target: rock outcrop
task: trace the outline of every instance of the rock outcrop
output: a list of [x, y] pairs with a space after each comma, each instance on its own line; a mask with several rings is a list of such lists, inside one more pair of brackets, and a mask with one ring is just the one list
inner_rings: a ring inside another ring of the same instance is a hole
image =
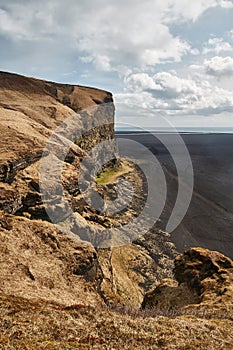
[[229, 258], [218, 252], [200, 248], [194, 248], [187, 251], [183, 254], [176, 257], [175, 262], [174, 275], [179, 284], [185, 283], [192, 289], [194, 289], [199, 296], [202, 303], [219, 302], [232, 302], [233, 294], [233, 261]]
[[183, 254], [178, 255], [175, 260], [174, 275], [176, 280], [169, 279], [161, 281], [158, 285], [145, 295], [141, 308], [167, 308], [169, 309], [176, 308], [184, 313], [188, 310], [196, 311], [198, 313], [204, 312], [210, 315], [218, 313], [233, 315], [233, 261], [229, 258], [218, 252], [200, 248], [191, 248]]

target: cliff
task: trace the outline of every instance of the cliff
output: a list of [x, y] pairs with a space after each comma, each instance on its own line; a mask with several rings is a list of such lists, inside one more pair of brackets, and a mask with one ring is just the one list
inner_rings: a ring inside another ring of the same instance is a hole
[[[110, 349], [169, 349], [172, 342], [174, 349], [230, 349], [231, 342], [228, 330], [232, 323], [231, 312], [231, 261], [204, 251], [197, 250], [177, 257], [177, 252], [166, 233], [154, 226], [142, 237], [138, 234], [142, 228], [139, 224], [135, 232], [129, 232], [129, 237], [136, 237], [128, 243], [106, 248], [100, 246], [98, 233], [105, 232], [106, 228], [123, 226], [139, 214], [144, 202], [144, 180], [137, 168], [125, 159], [118, 159], [101, 170], [108, 170], [108, 178], [100, 175], [97, 188], [101, 196], [111, 200], [116, 198], [116, 188], [120, 180], [128, 180], [121, 193], [128, 194], [128, 184], [132, 183], [135, 194], [126, 210], [112, 215], [94, 208], [85, 201], [79, 187], [80, 165], [94, 147], [104, 142], [114, 140], [114, 105], [111, 93], [92, 88], [54, 83], [8, 73], [0, 72], [0, 150], [0, 250], [1, 254], [0, 273], [0, 343], [2, 349]], [[43, 198], [41, 188], [41, 162], [49, 160], [46, 186], [51, 196]], [[210, 295], [213, 302], [209, 313], [193, 311], [202, 307], [206, 297]], [[57, 168], [51, 168], [50, 158], [62, 169], [61, 184], [57, 184], [56, 174]], [[207, 275], [203, 267], [206, 261], [214, 266], [212, 276]], [[110, 149], [111, 141], [106, 150], [117, 157], [117, 149]], [[84, 180], [84, 185], [94, 178], [91, 172]], [[193, 301], [193, 305], [182, 300], [184, 294]], [[66, 215], [68, 205], [73, 211], [72, 217]], [[54, 223], [53, 213], [57, 214], [59, 219]], [[173, 279], [173, 267], [176, 275], [178, 282]], [[164, 304], [164, 300], [169, 300], [170, 304]], [[66, 204], [61, 200], [66, 197]], [[157, 301], [157, 294], [162, 296]], [[56, 132], [61, 125], [60, 133]], [[94, 167], [100, 166], [97, 161]], [[143, 310], [139, 310], [142, 302]]]
[[[119, 300], [139, 306], [147, 289], [156, 281], [171, 274], [175, 252], [166, 234], [155, 228], [144, 238], [123, 246], [105, 249], [95, 249], [92, 244], [98, 241], [98, 232], [112, 226], [118, 226], [130, 220], [137, 212], [142, 195], [139, 185], [137, 189], [138, 196], [125, 214], [120, 213], [112, 218], [88, 206], [79, 190], [78, 177], [80, 163], [91, 149], [103, 141], [114, 139], [114, 106], [111, 93], [92, 88], [59, 84], [2, 72], [0, 76], [0, 130], [1, 134], [0, 179], [0, 216], [1, 249], [3, 262], [1, 266], [1, 291], [12, 295], [43, 299], [68, 304], [77, 302], [81, 299], [86, 303], [106, 302], [112, 304]], [[71, 219], [66, 219], [66, 206], [62, 202], [56, 178], [53, 180], [53, 167], [47, 183], [50, 193], [55, 192], [55, 196], [47, 200], [42, 198], [40, 187], [41, 158], [48, 159], [44, 151], [53, 136], [51, 152], [55, 160], [55, 167], [61, 160], [61, 156], [67, 143], [70, 148], [62, 161], [62, 189], [74, 214]], [[139, 175], [131, 165], [125, 164], [126, 171], [121, 175], [140, 185], [141, 180]], [[69, 136], [74, 127], [67, 124], [75, 116], [75, 127], [82, 135], [73, 139]], [[110, 197], [115, 188], [110, 184], [99, 186], [100, 193], [105, 191]], [[50, 219], [54, 212], [60, 219], [59, 223], [66, 227], [65, 233]], [[60, 135], [54, 133], [61, 124], [66, 131]], [[50, 217], [45, 209], [45, 205], [53, 211]], [[88, 238], [86, 232], [91, 236], [90, 243], [86, 242]], [[87, 295], [86, 288], [92, 291]]]

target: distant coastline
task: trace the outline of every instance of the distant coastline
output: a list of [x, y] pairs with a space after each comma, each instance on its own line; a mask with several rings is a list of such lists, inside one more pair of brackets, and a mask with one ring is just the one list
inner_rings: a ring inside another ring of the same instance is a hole
[[212, 128], [203, 128], [199, 127], [189, 128], [190, 127], [170, 128], [165, 129], [163, 128], [134, 128], [120, 127], [116, 127], [114, 132], [118, 135], [135, 134], [135, 135], [152, 134], [172, 134], [176, 133], [185, 134], [233, 134], [233, 127], [227, 127], [229, 128], [224, 127]]

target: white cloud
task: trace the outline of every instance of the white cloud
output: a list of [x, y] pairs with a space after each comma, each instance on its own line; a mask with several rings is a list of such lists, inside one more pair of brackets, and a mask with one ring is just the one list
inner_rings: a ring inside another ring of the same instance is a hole
[[54, 25], [53, 16], [50, 10], [50, 5], [47, 6], [47, 10], [45, 13], [43, 6], [39, 5], [35, 8], [32, 4], [27, 4], [26, 9], [24, 4], [14, 4], [14, 1], [9, 3], [10, 7], [8, 9], [5, 3], [2, 9], [0, 1], [0, 34], [5, 35], [9, 38], [14, 41], [24, 40], [28, 41], [33, 40], [39, 40], [43, 38], [47, 38], [52, 34], [56, 34], [56, 28], [52, 25]]
[[104, 55], [92, 55], [94, 56], [88, 55], [90, 56], [81, 56], [79, 60], [85, 63], [94, 63], [95, 65], [99, 70], [107, 72], [111, 70], [111, 68], [110, 61], [108, 57]]
[[222, 8], [226, 8], [230, 9], [233, 8], [233, 0], [200, 0], [193, 2], [185, 0], [180, 0], [176, 1], [174, 0], [167, 4], [167, 9], [164, 13], [164, 19], [166, 23], [182, 21], [186, 22], [190, 20], [194, 22], [208, 9], [213, 8], [218, 6]]
[[209, 8], [217, 6], [220, 2], [217, 0], [200, 0], [193, 2], [185, 0], [180, 0], [178, 1], [172, 1], [171, 0], [170, 5], [165, 13], [165, 19], [167, 23], [171, 21], [175, 22], [180, 21], [186, 21], [190, 20], [194, 22], [198, 19], [200, 15], [206, 11]]
[[15, 41], [20, 40], [35, 41], [51, 40], [62, 47], [64, 51], [71, 50], [80, 56], [89, 57], [89, 63], [93, 64], [98, 70], [107, 71], [117, 71], [121, 73], [136, 67], [140, 69], [166, 62], [180, 62], [186, 53], [198, 54], [197, 50], [193, 49], [190, 44], [170, 32], [169, 28], [170, 22], [189, 21], [194, 21], [209, 8], [219, 5], [224, 7], [229, 6], [229, 1], [209, 0], [197, 0], [193, 2], [185, 0], [148, 0], [144, 2], [137, 0], [89, 0], [83, 1], [69, 0], [68, 6], [64, 1], [55, 0], [34, 2], [12, 0], [8, 2], [0, 0], [0, 33]]
[[223, 7], [224, 8], [233, 8], [233, 1], [229, 0], [220, 0], [219, 2], [219, 6]]
[[165, 99], [170, 99], [175, 98], [183, 94], [197, 93], [196, 85], [194, 81], [188, 79], [184, 79], [179, 77], [173, 73], [167, 72], [160, 72], [152, 76], [147, 75], [149, 74], [133, 74], [126, 79], [126, 86], [128, 91], [138, 91], [136, 92], [145, 91], [149, 91], [156, 95], [161, 97]]
[[224, 41], [224, 39], [222, 38], [212, 38], [208, 40], [208, 42], [203, 45], [203, 54], [207, 54], [213, 52], [217, 54], [218, 54], [221, 52], [228, 52], [233, 51], [233, 46], [228, 42]]
[[87, 27], [82, 29], [86, 31], [85, 37], [77, 38], [77, 48], [93, 57], [93, 62], [95, 62], [94, 58], [97, 54], [101, 56], [108, 57], [112, 70], [116, 70], [123, 65], [127, 67], [141, 67], [152, 66], [162, 62], [179, 62], [183, 56], [191, 49], [189, 44], [177, 37], [173, 37], [167, 26], [159, 22], [159, 19], [150, 15], [143, 16], [143, 10], [138, 9], [135, 13], [132, 13], [132, 22], [125, 18], [125, 13], [119, 14], [117, 10], [114, 18], [114, 11], [111, 16], [112, 20], [110, 25], [107, 29], [102, 23], [106, 23], [107, 18], [100, 18], [101, 22], [96, 24], [93, 28]]
[[202, 114], [209, 115], [213, 113], [217, 114], [224, 111], [233, 112], [233, 92], [213, 85], [205, 79], [182, 78], [169, 72], [161, 72], [152, 76], [145, 74], [133, 74], [126, 79], [126, 90], [125, 94], [118, 94], [116, 97], [118, 102], [129, 105], [134, 105], [135, 110], [140, 107], [145, 109], [148, 111], [158, 112], [163, 111], [169, 115], [195, 115]]
[[208, 60], [207, 58], [204, 62], [204, 66], [207, 73], [207, 74], [219, 77], [228, 75], [233, 75], [233, 58], [229, 56], [225, 57], [216, 56]]
[[22, 27], [20, 24], [20, 22], [15, 22], [13, 18], [5, 11], [1, 9], [0, 10], [0, 33], [8, 35], [8, 34], [15, 33], [15, 37], [22, 38], [26, 37], [27, 34], [25, 29], [23, 25]]
[[129, 76], [125, 79], [125, 83], [127, 87], [127, 90], [132, 91], [140, 91], [138, 92], [145, 90], [160, 90], [162, 89], [160, 85], [156, 83], [154, 78], [145, 73], [136, 73], [138, 74], [133, 74]]

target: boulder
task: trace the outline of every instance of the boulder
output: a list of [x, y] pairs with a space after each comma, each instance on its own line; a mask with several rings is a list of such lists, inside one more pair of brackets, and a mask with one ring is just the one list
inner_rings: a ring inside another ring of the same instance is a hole
[[200, 304], [201, 305], [232, 305], [233, 295], [233, 262], [231, 259], [216, 251], [212, 251], [202, 248], [190, 248], [190, 249], [176, 257], [174, 263], [175, 266], [173, 271], [176, 280], [167, 279], [160, 282], [144, 296], [142, 308], [159, 308], [166, 307], [171, 308], [175, 307], [180, 308], [190, 305]]

